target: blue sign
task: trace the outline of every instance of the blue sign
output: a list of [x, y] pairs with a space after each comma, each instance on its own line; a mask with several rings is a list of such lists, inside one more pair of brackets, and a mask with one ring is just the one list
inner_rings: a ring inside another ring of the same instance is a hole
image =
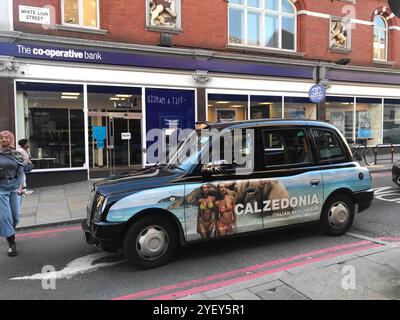
[[312, 79], [312, 70], [310, 67], [288, 66], [279, 66], [266, 64], [229, 62], [224, 59], [198, 60], [193, 57], [177, 57], [161, 55], [129, 53], [66, 47], [46, 46], [36, 44], [0, 42], [0, 55], [34, 59], [41, 59], [55, 61], [61, 61], [102, 64], [115, 65], [120, 65], [155, 68], [163, 68], [185, 70], [206, 70], [214, 72], [220, 72], [276, 76]]
[[[195, 129], [195, 90], [189, 90], [163, 89], [149, 88], [145, 88], [146, 114], [146, 131], [148, 132], [153, 129], [162, 129], [177, 128], [178, 130], [183, 129]], [[147, 148], [154, 142], [151, 141], [147, 141]]]
[[97, 140], [97, 149], [104, 149], [105, 143], [104, 144], [105, 140], [103, 139], [99, 139], [101, 140]]
[[180, 129], [195, 128], [195, 94], [194, 90], [184, 90], [164, 89], [146, 88], [145, 94], [146, 104], [146, 130], [148, 131], [155, 128], [160, 129], [170, 128], [171, 126]]
[[326, 90], [324, 86], [319, 84], [315, 84], [317, 85], [312, 86], [310, 90], [309, 91], [309, 98], [312, 102], [317, 103], [323, 102], [326, 96]]
[[94, 126], [92, 127], [93, 133], [93, 139], [100, 140], [104, 140], [106, 137], [106, 127], [104, 126]]

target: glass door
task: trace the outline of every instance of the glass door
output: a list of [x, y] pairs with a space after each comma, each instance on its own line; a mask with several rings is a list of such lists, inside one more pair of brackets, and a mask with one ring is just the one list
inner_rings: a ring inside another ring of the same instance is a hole
[[131, 170], [135, 166], [141, 166], [142, 162], [141, 133], [141, 122], [140, 115], [135, 114], [106, 112], [89, 112], [89, 124], [90, 150], [89, 154], [90, 162], [90, 178], [99, 178], [117, 174]]

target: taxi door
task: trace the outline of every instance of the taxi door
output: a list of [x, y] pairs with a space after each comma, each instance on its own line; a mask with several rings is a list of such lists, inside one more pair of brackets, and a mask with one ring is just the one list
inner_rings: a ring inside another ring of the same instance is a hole
[[[261, 212], [259, 208], [260, 200], [260, 185], [261, 177], [256, 167], [257, 160], [257, 149], [258, 131], [256, 127], [246, 127], [230, 131], [232, 140], [226, 139], [227, 131], [221, 138], [218, 145], [214, 142], [209, 150], [220, 149], [220, 156], [216, 159], [212, 159], [212, 152], [207, 158], [209, 163], [201, 163], [192, 175], [185, 182], [185, 196], [186, 200], [185, 213], [186, 231], [187, 241], [206, 239], [216, 237], [224, 237], [229, 235], [263, 229], [263, 224]], [[226, 156], [229, 151], [231, 157]]]
[[263, 172], [264, 176], [261, 180], [263, 207], [263, 224], [265, 229], [319, 220], [323, 202], [323, 181], [321, 172], [312, 155], [308, 129], [304, 126], [289, 126], [287, 127], [277, 126], [266, 127], [260, 128], [262, 144], [263, 144]]

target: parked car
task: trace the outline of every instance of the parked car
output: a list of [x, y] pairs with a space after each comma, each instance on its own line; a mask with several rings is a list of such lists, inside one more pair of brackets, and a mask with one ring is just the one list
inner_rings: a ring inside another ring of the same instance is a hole
[[400, 161], [396, 161], [393, 165], [392, 168], [392, 179], [394, 183], [398, 186], [400, 186]]
[[[227, 161], [228, 155], [225, 140], [200, 137], [198, 150], [177, 164], [174, 160], [181, 158], [193, 144], [193, 135], [182, 143], [168, 164], [151, 166], [119, 177], [113, 177], [94, 183], [88, 205], [87, 218], [82, 223], [87, 242], [95, 245], [105, 251], [122, 250], [130, 264], [144, 268], [153, 268], [165, 264], [171, 260], [178, 246], [197, 241], [207, 241], [234, 236], [246, 233], [312, 223], [319, 223], [324, 233], [333, 236], [342, 235], [351, 227], [355, 214], [369, 208], [373, 199], [373, 191], [371, 187], [371, 176], [368, 170], [352, 160], [350, 150], [342, 134], [333, 126], [325, 122], [293, 120], [258, 120], [208, 125], [207, 129], [233, 133], [233, 144], [239, 146], [238, 155], [251, 161]], [[211, 150], [223, 150], [223, 155], [217, 160], [211, 158]], [[211, 142], [209, 148], [204, 142]]]

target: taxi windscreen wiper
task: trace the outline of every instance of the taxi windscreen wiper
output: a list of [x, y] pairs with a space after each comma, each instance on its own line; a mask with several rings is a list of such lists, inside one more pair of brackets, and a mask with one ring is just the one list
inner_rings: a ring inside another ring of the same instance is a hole
[[184, 172], [186, 172], [186, 170], [182, 168], [175, 164], [170, 164], [169, 163], [168, 168], [172, 169], [176, 169], [180, 170]]

